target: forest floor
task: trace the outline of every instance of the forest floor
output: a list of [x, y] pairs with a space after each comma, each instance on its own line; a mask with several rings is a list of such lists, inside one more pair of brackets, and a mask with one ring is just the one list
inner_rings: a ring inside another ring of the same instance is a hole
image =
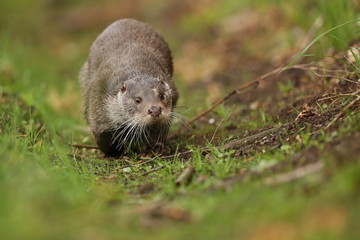
[[[359, 34], [352, 32], [354, 23], [343, 26], [354, 35], [346, 36], [346, 30], [334, 29], [332, 37], [315, 38], [335, 25], [327, 26], [332, 12], [340, 11], [337, 0], [328, 5], [282, 1], [224, 1], [202, 0], [195, 3], [188, 1], [155, 1], [158, 5], [154, 6], [145, 1], [107, 1], [100, 6], [97, 2], [58, 5], [54, 2], [45, 6], [32, 6], [23, 18], [36, 16], [26, 23], [13, 20], [0, 37], [0, 121], [0, 213], [0, 239], [220, 239], [358, 239], [360, 216], [360, 77]], [[82, 116], [81, 96], [77, 80], [77, 73], [86, 58], [89, 46], [101, 29], [119, 16], [137, 18], [153, 25], [164, 35], [173, 51], [175, 70], [174, 80], [179, 88], [180, 101], [175, 111], [183, 117], [174, 121], [165, 152], [161, 155], [128, 153], [118, 158], [105, 157], [94, 145], [94, 139]], [[353, 19], [349, 10], [345, 15], [337, 14], [338, 25]], [[32, 29], [21, 33], [13, 31], [20, 22]], [[0, 20], [12, 20], [11, 14], [7, 15], [0, 10]], [[8, 2], [7, 8], [10, 13], [20, 10]], [[354, 2], [354, 11], [360, 7]]]

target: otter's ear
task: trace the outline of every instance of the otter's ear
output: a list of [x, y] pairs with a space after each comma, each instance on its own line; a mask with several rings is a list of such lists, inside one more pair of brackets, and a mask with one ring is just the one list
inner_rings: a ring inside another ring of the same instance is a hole
[[122, 84], [120, 89], [121, 93], [124, 93], [126, 90], [126, 88], [124, 84]]

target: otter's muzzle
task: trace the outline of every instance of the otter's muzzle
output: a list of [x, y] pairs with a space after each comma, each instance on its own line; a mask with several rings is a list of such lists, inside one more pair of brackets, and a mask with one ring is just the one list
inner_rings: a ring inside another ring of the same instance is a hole
[[151, 106], [149, 110], [148, 109], [148, 113], [150, 116], [156, 118], [154, 117], [158, 117], [160, 116], [162, 112], [162, 108], [157, 106]]

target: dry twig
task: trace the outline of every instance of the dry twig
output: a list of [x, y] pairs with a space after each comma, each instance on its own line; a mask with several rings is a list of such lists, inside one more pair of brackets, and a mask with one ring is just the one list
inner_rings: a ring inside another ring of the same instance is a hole
[[[345, 111], [351, 107], [357, 102], [360, 100], [360, 96], [358, 96], [353, 100], [340, 111], [334, 118], [324, 129], [325, 130], [326, 130], [332, 126], [343, 114], [344, 116]], [[360, 91], [360, 89], [354, 94], [354, 95], [358, 94]]]
[[167, 138], [170, 139], [180, 132], [182, 129], [186, 128], [196, 121], [210, 112], [219, 105], [227, 100], [234, 95], [238, 94], [243, 90], [256, 85], [261, 81], [264, 80], [269, 77], [279, 73], [283, 71], [293, 69], [297, 69], [308, 70], [308, 68], [309, 64], [297, 64], [299, 65], [295, 65], [287, 67], [281, 67], [273, 70], [253, 80], [242, 85], [236, 89], [234, 90], [224, 97], [214, 102], [209, 108], [205, 110], [195, 117], [181, 126], [172, 134]]
[[314, 75], [321, 78], [333, 78], [346, 81], [351, 83], [358, 84], [358, 82], [352, 80], [344, 77], [331, 75], [332, 74], [320, 74], [315, 71], [313, 71]]
[[266, 184], [271, 185], [285, 183], [293, 181], [304, 177], [311, 174], [317, 173], [323, 169], [324, 165], [322, 162], [317, 162], [315, 163], [309, 164], [305, 166], [295, 169], [293, 171], [276, 175], [276, 176], [265, 178], [264, 181]]
[[71, 146], [76, 148], [80, 148], [93, 149], [99, 149], [99, 147], [95, 145], [78, 144], [72, 144]]
[[182, 173], [176, 180], [175, 182], [176, 186], [179, 186], [191, 180], [191, 179], [195, 172], [195, 168], [192, 166], [190, 166], [186, 168]]
[[155, 172], [164, 168], [164, 166], [159, 166], [161, 167], [158, 167], [151, 169], [150, 170], [145, 172], [141, 174], [141, 176], [145, 176], [151, 173]]

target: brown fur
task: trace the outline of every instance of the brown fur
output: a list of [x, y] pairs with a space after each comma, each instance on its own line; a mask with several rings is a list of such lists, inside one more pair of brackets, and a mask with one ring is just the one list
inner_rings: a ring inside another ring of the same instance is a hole
[[[172, 56], [167, 44], [160, 34], [147, 24], [131, 19], [123, 19], [115, 22], [108, 27], [100, 34], [91, 47], [88, 59], [83, 66], [80, 72], [80, 82], [84, 99], [85, 117], [91, 128], [98, 144], [101, 150], [108, 155], [117, 155], [124, 151], [124, 145], [120, 150], [116, 143], [111, 144], [111, 141], [116, 133], [114, 129], [131, 118], [134, 113], [126, 112], [125, 102], [130, 102], [129, 98], [136, 97], [139, 91], [122, 93], [121, 88], [126, 89], [125, 85], [134, 86], [143, 86], [140, 91], [144, 99], [151, 99], [151, 105], [162, 106], [165, 115], [165, 110], [169, 109], [169, 113], [165, 116], [171, 119], [171, 114], [176, 104], [178, 98], [178, 94], [175, 86], [172, 81], [173, 69]], [[156, 138], [164, 142], [164, 135], [168, 128], [164, 123], [160, 124], [150, 122], [146, 128], [150, 137], [150, 141], [146, 139], [150, 148], [156, 144]], [[161, 102], [152, 96], [149, 86], [157, 93], [157, 91], [163, 91], [167, 98]], [[145, 112], [150, 103], [144, 103], [146, 106], [134, 108]], [[156, 136], [156, 130], [165, 128], [164, 133], [157, 133], [162, 136]], [[154, 85], [155, 78], [162, 84]], [[140, 141], [143, 141], [142, 137], [138, 137]], [[132, 89], [128, 89], [125, 91], [132, 91]]]

